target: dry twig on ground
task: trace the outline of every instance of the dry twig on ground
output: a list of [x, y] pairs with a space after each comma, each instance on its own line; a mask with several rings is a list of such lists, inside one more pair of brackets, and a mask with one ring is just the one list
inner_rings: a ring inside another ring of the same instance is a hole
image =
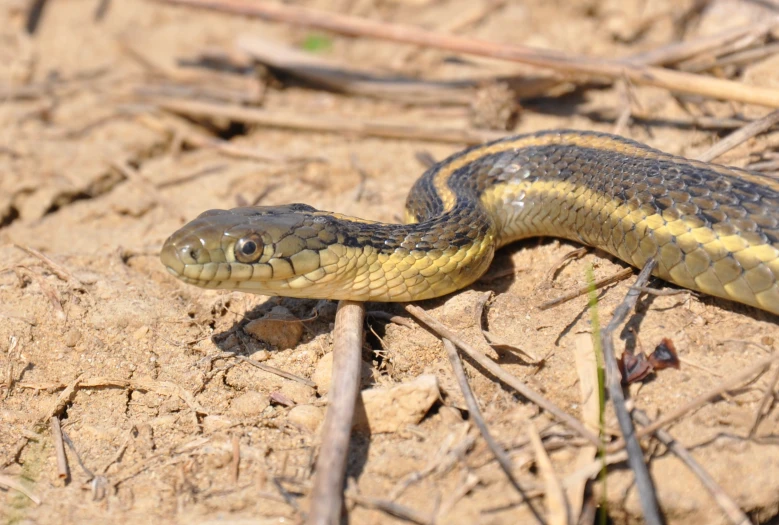
[[779, 122], [779, 109], [772, 112], [760, 119], [747, 124], [730, 134], [703, 153], [698, 156], [698, 160], [705, 161], [711, 161], [719, 157], [723, 154], [753, 137], [770, 129]]
[[738, 82], [655, 67], [643, 66], [627, 61], [598, 59], [517, 45], [506, 45], [470, 38], [437, 33], [411, 26], [374, 21], [362, 18], [290, 5], [252, 2], [245, 0], [156, 0], [168, 4], [204, 8], [326, 30], [350, 36], [362, 36], [523, 63], [564, 73], [592, 77], [605, 77], [613, 80], [625, 78], [637, 85], [649, 85], [663, 88], [676, 92], [779, 108], [779, 91], [769, 88], [748, 85]]
[[351, 301], [340, 301], [338, 307], [335, 323], [333, 353], [333, 375], [332, 382], [328, 395], [329, 404], [321, 436], [321, 444], [316, 465], [316, 471], [310, 513], [306, 522], [310, 525], [336, 525], [340, 523], [343, 501], [344, 477], [356, 403], [359, 393], [362, 344], [362, 329], [365, 309], [363, 303]]
[[468, 382], [462, 363], [457, 353], [456, 346], [449, 340], [443, 337], [443, 344], [446, 351], [455, 376], [468, 408], [470, 416], [511, 484], [522, 497], [539, 522], [543, 524], [543, 520], [538, 512], [515, 477], [511, 460], [502, 447], [493, 438], [481, 414], [481, 410]]
[[[606, 372], [606, 382], [611, 400], [614, 405], [616, 416], [625, 441], [628, 454], [628, 462], [634, 473], [645, 521], [652, 525], [659, 525], [663, 523], [654, 486], [646, 465], [641, 447], [639, 442], [629, 413], [626, 408], [621, 376], [615, 353], [613, 342], [613, 334], [619, 326], [623, 323], [634, 306], [641, 292], [635, 288], [631, 288], [606, 327], [601, 330], [602, 347]], [[650, 259], [645, 265], [634, 285], [640, 287], [645, 286], [656, 264], [655, 259]]]

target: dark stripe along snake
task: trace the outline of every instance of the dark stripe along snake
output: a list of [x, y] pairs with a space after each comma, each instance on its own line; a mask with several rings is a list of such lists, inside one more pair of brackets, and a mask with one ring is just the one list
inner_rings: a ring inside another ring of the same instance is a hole
[[406, 224], [380, 223], [317, 210], [305, 204], [206, 211], [166, 239], [160, 257], [168, 271], [188, 284], [290, 297], [368, 301], [415, 301], [444, 295], [470, 285], [486, 271], [497, 249], [516, 240], [538, 236], [559, 237], [600, 249], [640, 269], [653, 256], [658, 262], [653, 274], [677, 285], [779, 314], [779, 182], [758, 173], [670, 155], [633, 141], [608, 134], [565, 130], [519, 135], [466, 149], [431, 167], [413, 186], [406, 202]]

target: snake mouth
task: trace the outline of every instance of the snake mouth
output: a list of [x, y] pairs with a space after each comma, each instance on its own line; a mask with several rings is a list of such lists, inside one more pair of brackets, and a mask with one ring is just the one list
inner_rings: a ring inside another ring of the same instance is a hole
[[175, 277], [180, 278], [182, 277], [182, 273], [179, 271], [170, 266], [166, 265], [166, 269], [169, 273]]

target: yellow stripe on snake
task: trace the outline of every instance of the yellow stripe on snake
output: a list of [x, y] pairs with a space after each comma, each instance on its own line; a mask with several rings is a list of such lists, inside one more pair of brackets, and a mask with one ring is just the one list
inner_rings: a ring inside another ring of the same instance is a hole
[[537, 236], [561, 237], [603, 250], [640, 269], [652, 257], [658, 261], [654, 275], [681, 286], [779, 314], [779, 182], [757, 173], [673, 156], [624, 138], [600, 133], [572, 131], [549, 131], [507, 138], [461, 151], [429, 169], [413, 186], [406, 201], [406, 225], [375, 222], [317, 210], [305, 204], [207, 211], [172, 235], [164, 244], [160, 258], [172, 274], [192, 285], [291, 297], [383, 301], [414, 301], [440, 296], [470, 285], [486, 271], [497, 248], [517, 240]]

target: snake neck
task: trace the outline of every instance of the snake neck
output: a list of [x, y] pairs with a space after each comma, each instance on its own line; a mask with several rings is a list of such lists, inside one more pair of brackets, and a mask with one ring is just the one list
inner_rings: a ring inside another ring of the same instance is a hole
[[484, 273], [492, 261], [498, 242], [498, 225], [493, 214], [478, 203], [474, 206], [462, 201], [451, 209], [431, 216], [410, 217], [412, 222], [405, 224], [392, 224], [366, 221], [319, 211], [328, 223], [327, 229], [338, 233], [334, 242], [319, 254], [323, 262], [338, 265], [338, 269], [331, 268], [333, 285], [316, 291], [326, 298], [346, 298], [379, 301], [409, 301], [437, 297], [471, 284]]

